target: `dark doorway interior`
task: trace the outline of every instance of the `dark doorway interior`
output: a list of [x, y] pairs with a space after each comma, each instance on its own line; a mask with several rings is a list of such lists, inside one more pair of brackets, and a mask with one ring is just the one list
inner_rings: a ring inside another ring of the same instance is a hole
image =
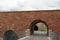
[[38, 23], [42, 23], [46, 25], [47, 31], [46, 29], [47, 33], [47, 37], [49, 33], [48, 25], [46, 24], [47, 23], [41, 20], [36, 20], [32, 22], [30, 26], [30, 35], [33, 35], [34, 33], [34, 31], [38, 31], [39, 29], [40, 28], [35, 25]]
[[36, 25], [33, 30], [36, 31], [38, 31], [38, 27]]

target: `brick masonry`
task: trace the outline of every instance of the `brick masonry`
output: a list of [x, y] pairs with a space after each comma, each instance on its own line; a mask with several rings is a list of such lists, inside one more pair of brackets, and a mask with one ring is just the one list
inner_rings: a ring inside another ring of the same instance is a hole
[[28, 11], [14, 12], [0, 12], [0, 28], [1, 26], [0, 31], [0, 37], [3, 37], [3, 33], [7, 30], [14, 30], [18, 35], [20, 37], [24, 36], [25, 32], [26, 29], [29, 28], [29, 27], [32, 21], [33, 22], [35, 20], [42, 20], [46, 22], [50, 30], [53, 30], [51, 31], [58, 33], [56, 34], [60, 34], [60, 11], [58, 10], [53, 10], [55, 11], [51, 10], [53, 11]]

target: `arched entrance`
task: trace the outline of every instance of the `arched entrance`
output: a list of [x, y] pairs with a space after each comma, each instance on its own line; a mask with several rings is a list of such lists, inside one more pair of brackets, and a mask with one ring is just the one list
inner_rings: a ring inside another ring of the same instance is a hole
[[30, 35], [33, 35], [34, 33], [34, 31], [46, 31], [47, 33], [47, 37], [49, 34], [49, 29], [47, 24], [45, 24], [47, 23], [41, 20], [36, 20], [34, 21], [30, 24]]

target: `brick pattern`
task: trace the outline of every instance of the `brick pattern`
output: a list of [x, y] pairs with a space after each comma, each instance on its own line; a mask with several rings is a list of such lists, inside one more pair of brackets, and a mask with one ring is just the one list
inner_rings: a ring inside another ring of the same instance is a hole
[[45, 21], [48, 25], [49, 29], [50, 29], [58, 34], [60, 33], [60, 11], [30, 11], [22, 12], [24, 11], [20, 12], [0, 12], [0, 26], [3, 28], [0, 28], [0, 37], [3, 37], [3, 33], [7, 30], [11, 30], [10, 29], [15, 31], [18, 35], [20, 37], [25, 36], [25, 31], [28, 27], [29, 28], [30, 25], [32, 21], [37, 20], [41, 20]]

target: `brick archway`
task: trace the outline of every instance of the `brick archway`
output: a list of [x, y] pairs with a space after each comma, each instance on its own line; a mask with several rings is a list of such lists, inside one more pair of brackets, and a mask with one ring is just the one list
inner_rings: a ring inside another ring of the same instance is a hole
[[34, 33], [34, 29], [33, 29], [36, 23], [44, 23], [46, 25], [47, 31], [47, 36], [49, 36], [49, 30], [48, 26], [46, 22], [41, 20], [34, 20], [30, 25], [30, 35], [33, 35]]

